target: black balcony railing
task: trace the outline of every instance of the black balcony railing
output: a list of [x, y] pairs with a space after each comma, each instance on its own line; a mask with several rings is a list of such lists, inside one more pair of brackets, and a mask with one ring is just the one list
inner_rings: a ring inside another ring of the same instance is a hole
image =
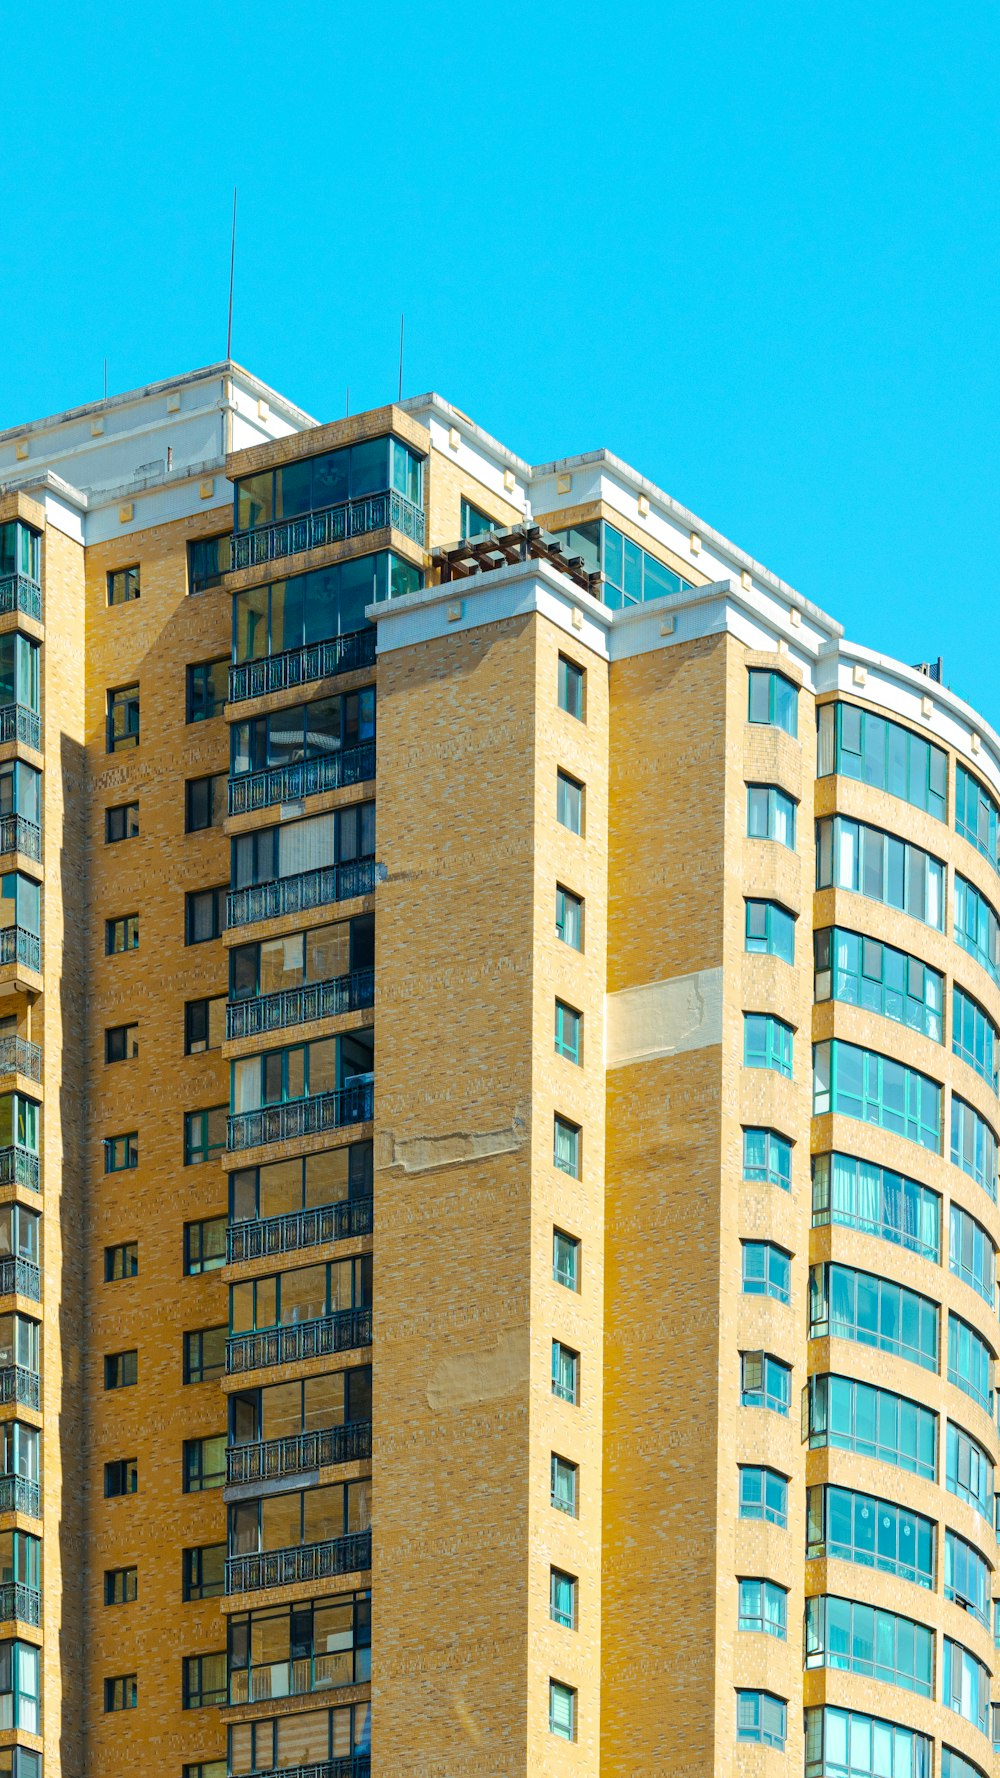
[[228, 697], [230, 702], [242, 701], [373, 666], [376, 658], [376, 633], [373, 627], [257, 659], [230, 666]]
[[34, 1082], [40, 1082], [41, 1076], [42, 1050], [38, 1045], [16, 1035], [0, 1036], [0, 1075], [17, 1073]]
[[18, 1512], [37, 1519], [41, 1517], [40, 1483], [18, 1475], [0, 1475], [0, 1513]]
[[0, 927], [0, 965], [17, 964], [30, 969], [37, 973], [41, 968], [41, 951], [40, 938], [24, 929], [16, 926]]
[[0, 577], [0, 614], [8, 614], [16, 611], [40, 622], [42, 613], [41, 585], [23, 575], [16, 573]]
[[366, 1081], [337, 1090], [229, 1116], [227, 1123], [227, 1149], [232, 1151], [295, 1139], [371, 1120], [373, 1113], [373, 1083]]
[[7, 1623], [15, 1620], [33, 1627], [39, 1627], [41, 1620], [41, 1597], [38, 1590], [22, 1583], [2, 1583], [0, 1587], [0, 1621]]
[[19, 1146], [13, 1145], [0, 1149], [0, 1185], [14, 1185], [23, 1186], [36, 1191], [40, 1191], [40, 1164], [38, 1155]]
[[227, 1558], [225, 1572], [226, 1594], [232, 1594], [305, 1582], [313, 1582], [367, 1570], [371, 1564], [371, 1531], [363, 1531], [313, 1544]]
[[271, 806], [299, 800], [307, 796], [364, 782], [375, 777], [375, 742], [369, 741], [359, 746], [256, 772], [230, 777], [228, 787], [228, 811], [230, 815], [242, 814]]
[[233, 928], [284, 915], [309, 911], [334, 902], [356, 898], [373, 892], [375, 884], [375, 863], [373, 859], [364, 859], [327, 866], [261, 884], [238, 889], [229, 894], [227, 902], [227, 926]]
[[37, 751], [41, 751], [41, 726], [40, 715], [28, 707], [18, 704], [0, 705], [0, 743], [18, 742]]
[[354, 1422], [327, 1429], [228, 1447], [227, 1454], [227, 1483], [232, 1486], [266, 1481], [317, 1470], [339, 1463], [369, 1459], [371, 1455], [371, 1422]]
[[424, 544], [425, 512], [395, 490], [386, 491], [235, 534], [232, 539], [232, 569], [239, 570], [268, 563], [273, 560], [391, 527], [418, 544]]
[[38, 825], [17, 814], [8, 814], [0, 818], [0, 853], [6, 854], [18, 852], [35, 861], [39, 861], [41, 856], [40, 829]]
[[0, 1369], [0, 1403], [5, 1405], [13, 1403], [35, 1409], [40, 1408], [40, 1378], [38, 1373], [27, 1370], [19, 1366], [7, 1366]]
[[227, 1263], [236, 1264], [246, 1260], [287, 1253], [350, 1237], [371, 1234], [373, 1227], [373, 1198], [367, 1196], [342, 1201], [329, 1205], [286, 1213], [268, 1218], [242, 1221], [230, 1224], [227, 1233]]
[[236, 1334], [227, 1339], [226, 1354], [227, 1375], [235, 1375], [273, 1366], [368, 1347], [372, 1340], [372, 1315], [370, 1307], [341, 1310], [327, 1316], [265, 1330]]
[[0, 1296], [7, 1296], [15, 1293], [37, 1302], [41, 1302], [40, 1271], [38, 1265], [22, 1258], [10, 1256], [0, 1260]]
[[371, 1758], [369, 1754], [343, 1756], [303, 1765], [277, 1767], [269, 1774], [269, 1778], [371, 1778]]
[[374, 1004], [374, 969], [368, 968], [327, 980], [228, 1003], [227, 1010], [227, 1040], [256, 1036], [293, 1026], [370, 1007]]

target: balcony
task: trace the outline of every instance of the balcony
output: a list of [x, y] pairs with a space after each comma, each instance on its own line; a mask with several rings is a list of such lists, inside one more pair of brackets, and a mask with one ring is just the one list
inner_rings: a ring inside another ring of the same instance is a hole
[[425, 513], [394, 489], [382, 492], [232, 535], [232, 569], [236, 571], [268, 563], [276, 559], [362, 536], [391, 527], [421, 546], [425, 540]]
[[17, 926], [6, 926], [0, 929], [0, 966], [16, 964], [40, 974], [41, 968], [41, 948], [39, 936]]
[[37, 1519], [41, 1519], [40, 1483], [18, 1475], [0, 1475], [0, 1513], [8, 1513], [17, 1512]]
[[374, 1084], [368, 1079], [337, 1090], [229, 1116], [227, 1120], [227, 1149], [231, 1152], [278, 1142], [284, 1142], [372, 1120]]
[[268, 1778], [371, 1778], [371, 1759], [369, 1754], [338, 1757], [293, 1767], [284, 1766], [271, 1771]]
[[297, 687], [316, 681], [373, 666], [376, 658], [376, 633], [373, 627], [320, 642], [231, 666], [229, 674], [228, 702], [238, 702]]
[[233, 928], [289, 914], [305, 912], [339, 901], [353, 899], [373, 892], [375, 884], [375, 863], [373, 859], [363, 859], [303, 872], [266, 883], [235, 890], [227, 897], [227, 927]]
[[40, 585], [23, 574], [17, 573], [0, 577], [0, 614], [19, 612], [40, 623], [42, 615], [42, 601]]
[[41, 1596], [38, 1590], [21, 1583], [0, 1583], [0, 1621], [7, 1623], [15, 1620], [33, 1627], [39, 1627], [41, 1622]]
[[0, 1296], [7, 1296], [15, 1293], [36, 1302], [41, 1302], [40, 1273], [38, 1265], [19, 1257], [8, 1256], [0, 1261]]
[[227, 1484], [231, 1486], [267, 1481], [314, 1471], [339, 1463], [369, 1459], [371, 1455], [371, 1423], [359, 1421], [313, 1432], [306, 1432], [270, 1440], [230, 1446], [227, 1451]]
[[281, 1214], [270, 1218], [237, 1222], [230, 1225], [227, 1232], [227, 1264], [235, 1264], [247, 1260], [284, 1254], [342, 1239], [370, 1234], [373, 1228], [373, 1198], [368, 1196], [340, 1201], [330, 1205]]
[[[266, 1663], [247, 1669], [234, 1668], [230, 1670], [229, 1705], [254, 1703], [327, 1692], [334, 1688], [368, 1683], [370, 1679], [370, 1649], [367, 1645], [289, 1660]], [[327, 1761], [317, 1766], [301, 1768], [308, 1773], [314, 1770], [322, 1772]], [[364, 1772], [368, 1772], [369, 1760], [365, 1756]]]
[[365, 782], [375, 776], [375, 745], [373, 741], [359, 746], [256, 772], [230, 777], [228, 788], [228, 814], [238, 815], [302, 799], [307, 796]]
[[334, 978], [243, 1000], [228, 1002], [226, 1041], [263, 1035], [292, 1026], [371, 1007], [374, 1003], [374, 969], [368, 968]]
[[37, 824], [17, 814], [8, 814], [0, 818], [0, 854], [8, 854], [18, 852], [35, 861], [41, 861], [40, 829]]
[[20, 1074], [25, 1078], [37, 1084], [41, 1081], [42, 1052], [39, 1046], [16, 1035], [0, 1036], [0, 1075]]
[[226, 1371], [231, 1376], [269, 1367], [359, 1349], [372, 1344], [372, 1313], [370, 1307], [339, 1310], [330, 1315], [285, 1326], [233, 1335], [226, 1342]]
[[371, 1564], [371, 1530], [312, 1544], [227, 1558], [224, 1581], [227, 1595], [302, 1583], [311, 1583], [367, 1570]]
[[34, 1191], [40, 1191], [40, 1163], [38, 1155], [17, 1145], [0, 1148], [0, 1185], [13, 1185], [26, 1187]]
[[40, 1406], [40, 1378], [38, 1373], [29, 1371], [19, 1366], [8, 1366], [0, 1369], [0, 1405], [16, 1404], [38, 1410]]
[[37, 751], [41, 751], [41, 728], [40, 715], [28, 707], [17, 704], [0, 705], [0, 743], [18, 742]]

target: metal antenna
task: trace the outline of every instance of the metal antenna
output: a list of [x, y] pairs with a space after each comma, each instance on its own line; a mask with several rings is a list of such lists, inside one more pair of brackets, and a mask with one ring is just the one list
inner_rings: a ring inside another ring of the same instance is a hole
[[402, 398], [403, 376], [404, 323], [404, 315], [401, 311], [400, 330], [399, 357], [398, 400], [401, 402]]
[[235, 259], [237, 208], [237, 188], [234, 184], [231, 248], [231, 258], [229, 290], [227, 345], [227, 362], [232, 358], [232, 340], [233, 306]]

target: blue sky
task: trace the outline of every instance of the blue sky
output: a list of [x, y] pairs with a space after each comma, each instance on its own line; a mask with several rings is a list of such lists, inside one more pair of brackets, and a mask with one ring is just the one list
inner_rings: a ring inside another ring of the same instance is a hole
[[268, 4], [180, 0], [168, 10], [111, 4], [61, 12], [8, 144], [7, 273], [0, 284], [0, 427], [100, 396], [105, 354], [113, 393], [224, 355], [231, 186], [240, 185], [234, 356], [322, 420], [381, 402], [395, 394], [400, 309], [406, 312], [405, 393], [436, 388], [533, 461], [608, 445], [841, 619], [852, 636], [910, 660], [943, 654], [947, 680], [1000, 726], [992, 557], [1000, 449], [998, 92], [1000, 19], [994, 4], [740, 4], [526, 5]]

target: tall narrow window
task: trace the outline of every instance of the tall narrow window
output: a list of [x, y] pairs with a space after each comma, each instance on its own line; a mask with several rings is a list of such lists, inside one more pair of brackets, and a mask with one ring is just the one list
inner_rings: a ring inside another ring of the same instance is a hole
[[558, 699], [559, 707], [580, 721], [584, 721], [585, 703], [585, 670], [560, 653], [558, 659]]
[[575, 1178], [579, 1179], [581, 1175], [581, 1128], [556, 1113], [554, 1120], [554, 1163], [557, 1168]]
[[582, 836], [584, 821], [584, 785], [561, 770], [557, 774], [557, 788], [556, 813], [558, 822], [574, 834]]
[[556, 934], [562, 941], [577, 951], [583, 951], [583, 902], [581, 898], [559, 884], [556, 890]]
[[555, 1049], [556, 1053], [577, 1064], [583, 1064], [583, 1014], [557, 998], [555, 1002]]

